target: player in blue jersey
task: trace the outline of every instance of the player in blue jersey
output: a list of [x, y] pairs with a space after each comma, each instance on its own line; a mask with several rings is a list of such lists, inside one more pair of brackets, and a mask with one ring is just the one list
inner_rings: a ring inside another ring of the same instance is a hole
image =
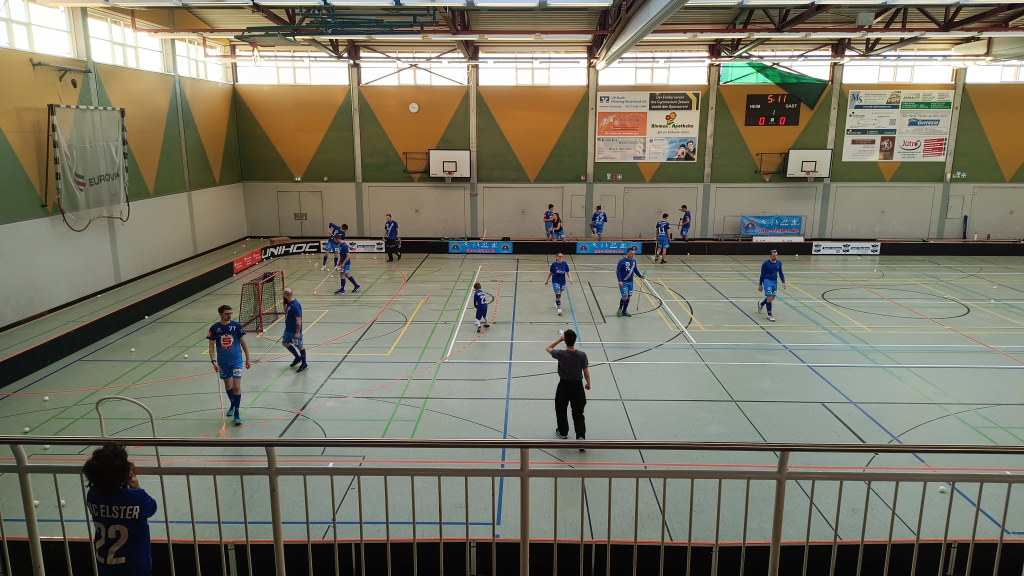
[[[250, 354], [244, 338], [245, 332], [241, 324], [231, 320], [232, 314], [232, 308], [228, 305], [223, 305], [218, 308], [220, 321], [212, 325], [207, 336], [209, 343], [209, 353], [215, 370], [223, 381], [230, 405], [227, 415], [235, 417], [233, 421], [237, 425], [242, 423], [240, 415], [242, 367], [249, 369], [251, 365]], [[242, 356], [244, 351], [244, 363]]]
[[546, 286], [550, 280], [553, 287], [555, 295], [555, 305], [558, 315], [562, 315], [561, 300], [561, 296], [566, 287], [566, 279], [571, 285], [572, 281], [568, 263], [564, 262], [564, 257], [562, 253], [558, 253], [556, 257], [556, 261], [551, 264], [549, 270], [549, 274], [545, 281]]
[[550, 241], [554, 239], [551, 231], [553, 227], [555, 215], [554, 210], [554, 204], [549, 204], [546, 212], [544, 212], [543, 221], [544, 222], [546, 239]]
[[590, 226], [592, 232], [596, 233], [599, 241], [602, 239], [604, 225], [607, 220], [607, 214], [602, 211], [602, 206], [596, 206], [596, 210], [592, 216], [592, 220]]
[[688, 242], [688, 233], [690, 228], [691, 218], [691, 214], [686, 205], [682, 205], [680, 210], [684, 213], [679, 222], [680, 232], [683, 242]]
[[672, 237], [667, 213], [663, 213], [662, 220], [656, 223], [656, 233], [657, 247], [655, 253], [655, 260], [656, 262], [660, 252], [661, 258], [660, 263], [666, 263], [665, 258]]
[[285, 316], [285, 327], [281, 342], [295, 358], [290, 366], [293, 367], [298, 366], [297, 372], [303, 372], [307, 370], [306, 353], [303, 340], [302, 307], [295, 297], [291, 288], [284, 288], [283, 293]]
[[353, 285], [353, 294], [360, 289], [360, 285], [355, 281], [354, 277], [350, 274], [351, 258], [350, 250], [347, 243], [341, 241], [340, 250], [341, 262], [339, 266], [340, 285], [340, 289], [334, 292], [337, 294], [345, 294], [345, 289], [346, 279], [350, 280]]
[[393, 254], [397, 254], [398, 260], [403, 256], [400, 251], [401, 239], [399, 233], [399, 227], [397, 221], [393, 220], [391, 214], [386, 214], [385, 233], [382, 239], [385, 243], [386, 250], [388, 257], [388, 262], [394, 262]]
[[474, 284], [475, 291], [473, 295], [473, 300], [476, 311], [475, 322], [477, 328], [477, 332], [480, 333], [482, 329], [491, 327], [486, 319], [488, 307], [486, 294], [482, 289], [482, 285], [478, 282]]
[[645, 278], [637, 269], [637, 263], [634, 259], [635, 249], [631, 247], [627, 251], [625, 257], [619, 260], [616, 269], [616, 274], [621, 297], [617, 316], [623, 316], [630, 317], [631, 315], [628, 311], [628, 307], [633, 287], [633, 277]]
[[334, 267], [337, 268], [339, 263], [339, 243], [335, 241], [335, 237], [340, 236], [341, 241], [345, 240], [348, 228], [347, 224], [342, 224], [340, 227], [333, 223], [328, 223], [331, 233], [326, 243], [324, 256], [321, 271], [325, 271], [327, 261], [329, 254], [334, 253]]
[[88, 484], [87, 507], [94, 525], [94, 546], [96, 565], [99, 576], [149, 576], [153, 568], [150, 534], [148, 519], [158, 511], [157, 502], [140, 487], [132, 464], [123, 445], [115, 443], [109, 443], [95, 451], [81, 470]]
[[765, 293], [765, 299], [758, 303], [758, 313], [761, 313], [763, 308], [767, 308], [767, 319], [772, 322], [776, 322], [772, 314], [772, 303], [775, 298], [777, 290], [777, 281], [781, 279], [783, 290], [787, 288], [784, 274], [782, 268], [782, 264], [777, 258], [777, 250], [771, 250], [769, 259], [762, 264], [761, 269], [758, 286], [758, 291]]

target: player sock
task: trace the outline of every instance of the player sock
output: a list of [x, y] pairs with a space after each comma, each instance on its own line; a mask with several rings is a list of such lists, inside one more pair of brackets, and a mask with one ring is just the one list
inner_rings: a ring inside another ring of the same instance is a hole
[[323, 261], [322, 266], [326, 266], [327, 258], [328, 260], [328, 256], [326, 253], [323, 258]]
[[304, 349], [302, 349], [300, 353], [302, 362], [305, 363], [306, 361], [306, 350]]
[[344, 290], [346, 282], [346, 278], [342, 277], [340, 282], [341, 286], [341, 290]]
[[561, 308], [561, 302], [560, 298], [556, 298], [555, 302], [557, 308]]
[[764, 299], [760, 304], [760, 306], [764, 307], [765, 306], [768, 304], [767, 299]]
[[335, 257], [334, 262], [334, 267], [337, 268], [339, 264], [339, 258]]
[[235, 412], [237, 416], [238, 415], [240, 410], [241, 398], [241, 394], [240, 392], [235, 394], [234, 401]]
[[352, 283], [355, 289], [359, 289], [360, 285], [355, 281], [354, 277], [350, 276], [349, 275], [349, 279]]
[[767, 309], [768, 315], [772, 315], [772, 302], [766, 302]]
[[632, 298], [626, 298], [623, 305], [623, 312], [628, 311], [629, 303], [631, 299]]
[[290, 345], [286, 347], [295, 358], [299, 358], [300, 357], [298, 352], [294, 346]]
[[475, 322], [477, 328], [479, 328], [481, 327], [481, 323], [480, 319], [476, 319]]
[[229, 400], [229, 406], [234, 407], [234, 405], [235, 399], [234, 401], [235, 395], [233, 389], [232, 389], [225, 390]]

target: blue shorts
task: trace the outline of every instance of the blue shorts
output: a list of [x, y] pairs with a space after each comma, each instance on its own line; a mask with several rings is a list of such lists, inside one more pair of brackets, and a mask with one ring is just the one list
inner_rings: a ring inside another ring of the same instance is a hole
[[565, 239], [565, 235], [564, 230], [563, 231], [553, 232], [551, 233], [555, 239], [559, 239], [563, 240]]
[[565, 290], [565, 286], [566, 285], [554, 282], [552, 284], [554, 292], [559, 293], [563, 292]]
[[487, 313], [487, 306], [476, 307], [476, 314], [475, 318], [478, 320], [485, 320]]
[[632, 280], [627, 282], [622, 282], [622, 286], [619, 288], [621, 297], [626, 298], [630, 297], [634, 287]]
[[347, 273], [349, 272], [351, 264], [351, 260], [348, 261], [350, 262], [345, 263], [341, 270], [341, 274]]
[[769, 280], [765, 279], [763, 282], [763, 287], [764, 293], [766, 297], [775, 295], [778, 289], [776, 281]]
[[328, 253], [336, 253], [340, 252], [340, 246], [330, 241], [326, 243], [325, 250]]
[[688, 234], [690, 227], [688, 226], [683, 226], [685, 227], [681, 227], [680, 231], [682, 235], [688, 235]]
[[599, 235], [603, 234], [603, 229], [604, 225], [603, 223], [597, 224], [593, 224], [592, 222], [591, 226], [592, 230], [594, 230]]
[[553, 222], [546, 222], [544, 223], [545, 227], [545, 233], [547, 234], [551, 234], [551, 230], [553, 226]]
[[244, 361], [239, 361], [228, 364], [220, 364], [220, 379], [225, 380], [233, 378], [237, 379], [241, 379], [242, 375], [242, 370], [244, 366]]
[[285, 331], [282, 338], [282, 343], [285, 345], [289, 345], [293, 344], [299, 348], [304, 348], [303, 336], [300, 332], [296, 338], [296, 334], [293, 332]]
[[660, 249], [664, 248], [665, 249], [669, 248], [670, 242], [668, 237], [658, 237], [657, 243], [657, 247]]

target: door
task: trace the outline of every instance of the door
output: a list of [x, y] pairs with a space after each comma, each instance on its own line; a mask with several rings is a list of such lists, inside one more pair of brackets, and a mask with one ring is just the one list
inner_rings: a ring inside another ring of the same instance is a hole
[[302, 236], [302, 226], [301, 222], [302, 212], [300, 202], [300, 193], [297, 191], [278, 191], [278, 198], [279, 226], [279, 234], [283, 236]]
[[656, 223], [661, 220], [662, 214], [669, 213], [669, 222], [673, 224], [673, 235], [677, 234], [677, 226], [680, 215], [679, 209], [681, 205], [686, 204], [690, 207], [691, 213], [695, 213], [696, 191], [694, 187], [659, 188], [649, 187], [627, 188], [624, 192], [621, 214], [622, 224], [622, 237], [627, 238], [638, 238], [653, 239], [656, 235]]
[[303, 191], [299, 193], [300, 201], [300, 210], [303, 215], [301, 222], [301, 228], [302, 236], [307, 237], [320, 237], [326, 235], [326, 230], [324, 226], [322, 194], [320, 191]]

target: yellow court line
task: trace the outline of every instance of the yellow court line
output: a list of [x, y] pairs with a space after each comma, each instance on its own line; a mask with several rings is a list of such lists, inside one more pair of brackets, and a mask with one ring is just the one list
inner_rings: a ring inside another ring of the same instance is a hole
[[[690, 317], [698, 326], [702, 331], [705, 330], [704, 326], [698, 321], [696, 319], [686, 306], [683, 305], [681, 301], [677, 299], [676, 301], [680, 306]], [[672, 293], [671, 289], [669, 289], [663, 280], [659, 277], [657, 280], [661, 283], [666, 290]]]
[[650, 295], [646, 293], [643, 289], [643, 284], [641, 281], [640, 288], [640, 292], [646, 296], [659, 315], [664, 320], [670, 331], [675, 332], [681, 331], [675, 328], [674, 328], [657, 306], [655, 302]]
[[[1024, 323], [1011, 319], [986, 308], [978, 304], [974, 304], [973, 306], [1012, 323], [1022, 326], [1024, 326]], [[949, 294], [919, 283], [915, 281], [914, 283], [919, 285], [960, 303], [961, 304], [967, 306], [965, 303], [958, 298]]]
[[796, 284], [789, 283], [788, 285], [796, 289], [816, 302], [820, 302], [826, 306], [831, 310], [839, 314], [853, 323], [869, 332], [873, 332], [870, 328], [862, 324], [835, 308], [827, 302], [820, 300], [795, 285]]
[[394, 343], [391, 347], [386, 355], [390, 355], [404, 335], [407, 329], [411, 324], [416, 314], [425, 301], [426, 300], [421, 300], [403, 328], [398, 337]]

